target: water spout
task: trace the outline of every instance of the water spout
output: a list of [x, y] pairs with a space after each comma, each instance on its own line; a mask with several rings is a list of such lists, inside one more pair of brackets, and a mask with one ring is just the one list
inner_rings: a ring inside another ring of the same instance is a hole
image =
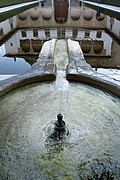
[[64, 138], [66, 138], [64, 137], [69, 135], [69, 131], [67, 127], [66, 126], [65, 122], [63, 120], [63, 116], [60, 114], [57, 115], [57, 120], [54, 125], [54, 131], [52, 135], [51, 134], [51, 138], [56, 139], [54, 140], [59, 140]]

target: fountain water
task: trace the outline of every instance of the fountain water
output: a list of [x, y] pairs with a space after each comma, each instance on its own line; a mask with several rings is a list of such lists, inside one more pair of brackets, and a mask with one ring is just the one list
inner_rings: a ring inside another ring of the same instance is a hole
[[[120, 175], [120, 110], [120, 100], [117, 98], [92, 87], [78, 83], [68, 83], [66, 79], [64, 70], [59, 68], [56, 82], [36, 83], [17, 89], [2, 97], [0, 103], [0, 125], [1, 129], [0, 134], [1, 150], [0, 148], [1, 160], [1, 177], [4, 179], [20, 180], [27, 179], [42, 179], [40, 180], [67, 179], [75, 180], [84, 179], [119, 179]], [[48, 133], [46, 133], [49, 125], [53, 126], [55, 122], [53, 117], [56, 117], [56, 113], [61, 113], [65, 119], [66, 125], [68, 125], [70, 133], [68, 137], [57, 141], [48, 138]], [[55, 63], [61, 56], [61, 49], [63, 50], [63, 54], [66, 56], [67, 45], [65, 41], [57, 41], [54, 57], [55, 57]], [[62, 96], [62, 100], [58, 99]], [[63, 44], [65, 48], [62, 49]]]
[[69, 131], [67, 127], [66, 126], [65, 122], [62, 120], [63, 118], [61, 114], [58, 114], [57, 116], [57, 120], [54, 125], [54, 130], [52, 134], [51, 133], [51, 138], [58, 140], [62, 139], [69, 135]]
[[[65, 78], [65, 70], [68, 63], [69, 62], [68, 57], [67, 48], [67, 44], [66, 40], [59, 40], [61, 41], [57, 41], [55, 50], [54, 59], [55, 63], [57, 66], [58, 71], [57, 72], [57, 79], [55, 85], [55, 89], [58, 91], [59, 95], [59, 99], [60, 101], [58, 107], [59, 107], [58, 112], [60, 113], [64, 113], [63, 109], [64, 104], [66, 106], [68, 99], [68, 91], [69, 87], [68, 83]], [[49, 131], [50, 129], [51, 128], [52, 131], [50, 131], [52, 133], [49, 133], [52, 138], [55, 139], [59, 140], [64, 138], [69, 135], [69, 131], [68, 128], [63, 120], [63, 116], [60, 114], [57, 115], [57, 120], [54, 125], [54, 127], [52, 127], [48, 127]], [[61, 53], [61, 57], [60, 55]]]

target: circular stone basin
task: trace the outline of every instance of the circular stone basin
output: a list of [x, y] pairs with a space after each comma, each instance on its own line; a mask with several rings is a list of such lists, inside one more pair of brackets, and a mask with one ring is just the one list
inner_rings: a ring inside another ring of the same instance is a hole
[[[0, 126], [1, 128], [0, 133], [1, 153], [1, 175], [2, 179], [10, 179], [14, 180], [19, 179], [25, 180], [28, 176], [31, 179], [47, 179], [51, 180], [56, 179], [77, 179], [75, 180], [84, 179], [119, 179], [120, 165], [120, 100], [101, 91], [85, 85], [73, 83], [68, 84], [67, 88], [61, 84], [62, 88], [58, 88], [54, 82], [52, 83], [48, 83], [34, 84], [23, 87], [12, 92], [1, 98], [0, 105], [1, 108], [0, 113]], [[53, 124], [55, 122], [57, 113], [62, 113], [64, 120], [69, 128], [70, 134], [69, 138], [59, 141], [52, 140], [47, 137], [46, 130], [49, 124]]]
[[30, 40], [28, 39], [20, 39], [20, 45], [21, 49], [25, 52], [29, 52], [30, 50]]
[[35, 52], [40, 52], [41, 49], [43, 44], [41, 43], [43, 42], [39, 39], [31, 39], [32, 47]]

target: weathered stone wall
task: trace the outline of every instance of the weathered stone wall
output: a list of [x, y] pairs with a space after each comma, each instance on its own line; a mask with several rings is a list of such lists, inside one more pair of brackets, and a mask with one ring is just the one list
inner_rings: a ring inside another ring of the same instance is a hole
[[[34, 8], [22, 13], [17, 16], [18, 28], [39, 28], [58, 27], [63, 27], [61, 28], [69, 27], [82, 28], [101, 29], [105, 29], [106, 27], [106, 18], [105, 14], [101, 20], [96, 19], [96, 15], [97, 11], [86, 7], [83, 9], [79, 7], [77, 8], [74, 6], [72, 6], [68, 14], [68, 17], [66, 22], [61, 24], [62, 23], [57, 23], [55, 20], [54, 10], [53, 8], [49, 6], [41, 7], [38, 6]], [[32, 18], [35, 17], [34, 19]]]

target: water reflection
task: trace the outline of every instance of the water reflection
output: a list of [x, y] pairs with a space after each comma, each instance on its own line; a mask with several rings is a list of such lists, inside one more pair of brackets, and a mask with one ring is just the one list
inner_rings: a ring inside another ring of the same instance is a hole
[[38, 56], [27, 56], [23, 55], [25, 56], [16, 55], [12, 54], [14, 55], [5, 55], [6, 52], [5, 45], [2, 45], [0, 48], [0, 74], [22, 74], [26, 72], [26, 71], [30, 69], [31, 65], [35, 63]]
[[[50, 28], [48, 29], [27, 29], [19, 30], [6, 42], [5, 43], [6, 54], [24, 54], [28, 53], [30, 54], [34, 54], [38, 55], [41, 49], [44, 42], [50, 39], [71, 39], [79, 41], [80, 44], [84, 53], [87, 54], [92, 55], [92, 56], [97, 54], [107, 56], [111, 56], [111, 52], [112, 44], [113, 40], [112, 39], [105, 31], [101, 30], [98, 31], [94, 30], [84, 30], [76, 28], [72, 29], [66, 29], [68, 28], [63, 29], [59, 28], [59, 29]], [[87, 52], [86, 50], [87, 48], [87, 44], [88, 46], [90, 41], [90, 48], [92, 49], [91, 52]], [[85, 42], [85, 46], [84, 44]]]
[[60, 1], [55, 0], [54, 3], [54, 11], [55, 21], [59, 23], [65, 23], [67, 21], [68, 17], [68, 0], [63, 0], [65, 1], [60, 0]]
[[[113, 38], [110, 33], [114, 34], [119, 43], [120, 35], [120, 22], [116, 18], [110, 17], [106, 15], [101, 13], [102, 12], [100, 8], [94, 9], [86, 7], [86, 5], [81, 2], [75, 1], [56, 1], [45, 1], [38, 4], [40, 5], [22, 12], [18, 12], [18, 15], [12, 17], [0, 23], [0, 45], [4, 44], [5, 52], [1, 55], [1, 60], [6, 59], [2, 57], [2, 56], [11, 57], [21, 57], [30, 64], [32, 65], [36, 60], [39, 55], [41, 49], [44, 42], [53, 38], [58, 39], [72, 39], [78, 41], [88, 62], [94, 67], [96, 68], [100, 67], [105, 68], [120, 68], [119, 55], [120, 57], [120, 47]], [[5, 68], [1, 66], [1, 70]], [[108, 33], [105, 32], [107, 28]], [[0, 48], [2, 51], [2, 46]], [[18, 29], [18, 31], [15, 30]]]
[[[120, 67], [119, 56], [120, 49], [119, 45], [115, 42], [111, 36], [107, 34], [104, 30], [93, 30], [74, 28], [48, 28], [46, 29], [23, 29], [19, 30], [14, 34], [13, 34], [11, 38], [4, 43], [4, 53], [3, 54], [2, 48], [3, 46], [1, 46], [2, 56], [11, 57], [20, 57], [24, 58], [25, 61], [32, 65], [36, 60], [39, 55], [40, 52], [43, 45], [47, 40], [54, 39], [72, 39], [78, 41], [88, 62], [89, 63], [94, 67], [108, 67], [118, 68]], [[4, 61], [5, 57], [1, 59]], [[2, 70], [3, 69], [5, 68], [1, 66]]]
[[[113, 11], [112, 7], [110, 10], [110, 8], [108, 9], [105, 8], [105, 4], [104, 7], [98, 7], [94, 5], [88, 4], [87, 5], [87, 6], [96, 10], [97, 10], [98, 17], [100, 14], [101, 13], [108, 15], [109, 17], [113, 17], [118, 20], [120, 21], [120, 12], [116, 11]], [[116, 8], [120, 7], [118, 5], [118, 7], [115, 5]], [[110, 1], [109, 2], [110, 4]], [[116, 2], [115, 1], [115, 3], [116, 3]]]
[[[21, 4], [15, 5], [14, 6], [12, 5], [16, 3], [12, 1], [2, 1], [4, 2], [0, 2], [1, 3], [0, 6], [0, 22], [4, 21], [11, 17], [15, 16], [15, 15], [24, 11], [31, 8], [36, 6], [38, 4], [37, 0], [36, 2], [20, 3], [20, 0], [19, 3]], [[6, 9], [4, 7], [5, 6], [7, 6], [7, 12]], [[3, 5], [3, 9], [2, 7]]]

